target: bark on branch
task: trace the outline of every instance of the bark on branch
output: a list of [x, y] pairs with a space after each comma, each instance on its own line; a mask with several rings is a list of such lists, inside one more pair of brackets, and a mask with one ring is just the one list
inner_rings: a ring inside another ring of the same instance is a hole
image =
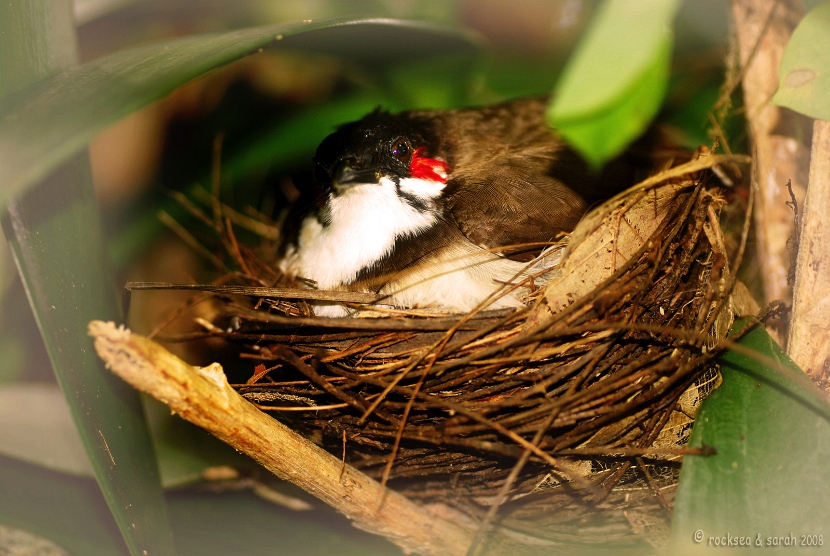
[[827, 217], [827, 211], [830, 206], [830, 122], [817, 120], [814, 125], [809, 186], [801, 211], [803, 224], [801, 229], [794, 292], [792, 319], [787, 352], [800, 367], [828, 392], [828, 379], [830, 375], [830, 222]]
[[111, 370], [134, 387], [160, 400], [185, 419], [207, 430], [226, 443], [250, 456], [276, 475], [299, 486], [341, 512], [359, 528], [384, 536], [401, 547], [404, 551], [430, 555], [447, 555], [464, 554], [472, 539], [472, 533], [447, 516], [436, 516], [396, 492], [382, 489], [380, 484], [330, 454], [256, 408], [231, 388], [220, 365], [216, 364], [201, 368], [189, 365], [154, 342], [111, 323], [92, 321], [88, 328], [97, 352]]
[[755, 225], [758, 255], [763, 278], [766, 301], [781, 300], [789, 302], [792, 292], [787, 280], [790, 263], [790, 254], [786, 242], [793, 232], [793, 212], [786, 204], [790, 199], [786, 185], [790, 179], [799, 204], [803, 200], [806, 187], [808, 151], [798, 130], [802, 116], [769, 103], [778, 86], [778, 70], [782, 55], [793, 30], [803, 15], [803, 9], [799, 0], [732, 0], [732, 10], [738, 42], [739, 63], [746, 113], [755, 162], [754, 172], [758, 188], [755, 212]]

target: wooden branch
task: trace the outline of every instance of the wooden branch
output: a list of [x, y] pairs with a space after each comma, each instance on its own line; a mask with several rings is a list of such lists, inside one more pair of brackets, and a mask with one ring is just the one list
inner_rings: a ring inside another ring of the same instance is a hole
[[297, 485], [341, 512], [359, 528], [384, 536], [407, 552], [431, 555], [464, 555], [472, 539], [472, 532], [458, 525], [461, 517], [447, 518], [448, 508], [442, 508], [443, 516], [439, 518], [396, 492], [383, 489], [380, 484], [330, 454], [256, 408], [231, 388], [220, 365], [216, 363], [203, 368], [191, 366], [150, 340], [110, 323], [91, 321], [89, 328], [97, 352], [111, 370], [134, 387], [157, 398], [185, 419], [207, 430], [213, 435], [254, 459], [276, 475]]
[[814, 125], [809, 183], [805, 201], [801, 210], [803, 224], [801, 229], [795, 280], [792, 319], [788, 347], [788, 353], [798, 365], [819, 384], [824, 384], [830, 376], [830, 223], [827, 213], [830, 202], [830, 122], [817, 120]]
[[790, 262], [787, 240], [793, 233], [793, 213], [786, 203], [790, 200], [786, 184], [790, 179], [799, 204], [803, 198], [806, 187], [808, 152], [802, 138], [796, 137], [801, 116], [768, 103], [778, 86], [778, 70], [784, 49], [794, 28], [803, 15], [803, 9], [799, 0], [732, 0], [732, 12], [736, 27], [746, 113], [755, 160], [755, 175], [758, 186], [755, 213], [755, 229], [759, 261], [763, 278], [766, 301], [779, 300], [790, 301], [792, 293], [787, 279]]

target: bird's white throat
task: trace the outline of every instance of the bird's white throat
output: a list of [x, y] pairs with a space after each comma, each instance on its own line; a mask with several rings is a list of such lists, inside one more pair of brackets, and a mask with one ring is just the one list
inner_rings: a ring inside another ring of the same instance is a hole
[[[356, 184], [327, 200], [329, 223], [325, 227], [313, 215], [303, 221], [295, 252], [289, 254], [285, 261], [285, 269], [295, 275], [315, 281], [320, 289], [331, 289], [354, 280], [361, 270], [387, 255], [395, 245], [396, 239], [413, 235], [428, 228], [436, 222], [438, 216], [434, 202], [446, 184], [429, 180], [409, 178], [401, 179], [399, 185], [384, 176], [378, 184]], [[423, 203], [423, 207], [415, 207], [398, 193], [397, 188]]]
[[[303, 221], [295, 249], [289, 252], [280, 267], [290, 274], [315, 281], [319, 289], [337, 289], [354, 281], [360, 272], [390, 254], [398, 239], [414, 236], [436, 224], [439, 217], [438, 198], [446, 184], [434, 181], [414, 178], [401, 179], [398, 183], [384, 177], [379, 184], [356, 184], [329, 198], [326, 207], [328, 222], [325, 226], [313, 215]], [[558, 264], [559, 250], [549, 253], [530, 265], [506, 259], [468, 241], [464, 241], [425, 259], [382, 287], [379, 293], [386, 295], [385, 303], [402, 307], [434, 306], [461, 311], [471, 310], [507, 283], [523, 282], [531, 274]], [[520, 290], [492, 300], [490, 308], [518, 307], [527, 289]], [[315, 313], [322, 316], [343, 316], [349, 313], [340, 303], [315, 303]]]

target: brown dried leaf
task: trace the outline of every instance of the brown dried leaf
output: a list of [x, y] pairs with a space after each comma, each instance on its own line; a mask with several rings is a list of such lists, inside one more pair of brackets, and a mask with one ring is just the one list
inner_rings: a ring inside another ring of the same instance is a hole
[[573, 232], [557, 277], [547, 287], [547, 300], [551, 311], [555, 314], [592, 291], [605, 280], [609, 278], [643, 247], [666, 216], [668, 206], [675, 201], [679, 192], [695, 187], [697, 181], [693, 177], [700, 171], [728, 161], [747, 162], [746, 157], [715, 156], [709, 155], [660, 173], [606, 202], [586, 216]]

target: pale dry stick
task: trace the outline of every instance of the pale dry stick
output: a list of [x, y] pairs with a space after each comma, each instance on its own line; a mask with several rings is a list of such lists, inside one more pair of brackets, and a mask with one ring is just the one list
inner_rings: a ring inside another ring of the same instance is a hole
[[796, 266], [792, 319], [787, 349], [790, 356], [812, 379], [820, 384], [825, 383], [830, 376], [830, 223], [827, 218], [827, 209], [830, 205], [830, 121], [817, 120], [814, 124], [814, 130], [809, 185], [803, 207], [802, 226]]
[[800, 0], [732, 0], [732, 12], [737, 35], [747, 119], [757, 166], [758, 194], [755, 213], [755, 228], [758, 256], [763, 277], [766, 301], [779, 300], [790, 301], [791, 290], [787, 283], [788, 270], [790, 261], [786, 243], [793, 230], [792, 213], [785, 203], [790, 199], [785, 185], [791, 178], [798, 202], [803, 199], [806, 183], [806, 170], [809, 153], [802, 138], [786, 134], [798, 127], [795, 120], [801, 116], [768, 103], [778, 86], [778, 70], [784, 49], [795, 26], [801, 18], [803, 11]]
[[[198, 368], [187, 364], [154, 342], [111, 323], [92, 321], [89, 328], [97, 352], [111, 370], [134, 387], [159, 399], [186, 420], [209, 431], [216, 437], [250, 456], [276, 475], [297, 485], [341, 512], [359, 528], [385, 537], [408, 552], [430, 555], [464, 554], [472, 539], [472, 533], [456, 524], [462, 521], [435, 517], [395, 491], [382, 492], [380, 484], [348, 465], [344, 466], [340, 460], [254, 407], [231, 388], [219, 364]], [[377, 502], [385, 493], [385, 505], [377, 512]]]

